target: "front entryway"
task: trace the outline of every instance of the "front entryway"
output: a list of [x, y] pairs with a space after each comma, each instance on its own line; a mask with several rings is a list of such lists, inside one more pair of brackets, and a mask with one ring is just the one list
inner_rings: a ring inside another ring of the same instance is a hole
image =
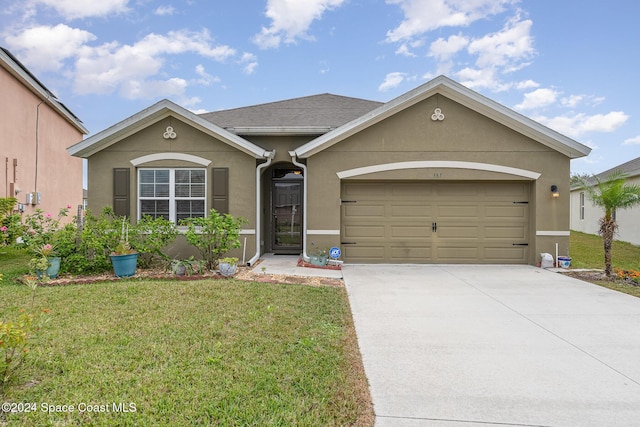
[[270, 244], [271, 252], [279, 254], [300, 254], [302, 250], [302, 222], [303, 212], [302, 208], [303, 194], [303, 175], [299, 168], [273, 168], [271, 179], [270, 198], [271, 204]]

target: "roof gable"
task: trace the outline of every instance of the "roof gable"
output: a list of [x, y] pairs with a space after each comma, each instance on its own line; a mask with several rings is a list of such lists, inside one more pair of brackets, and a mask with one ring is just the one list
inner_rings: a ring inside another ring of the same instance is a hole
[[357, 118], [382, 105], [380, 102], [329, 94], [321, 94], [239, 108], [206, 113], [199, 115], [203, 118], [234, 133], [243, 135], [272, 134], [323, 134]]
[[67, 149], [68, 153], [74, 156], [86, 158], [163, 119], [167, 117], [172, 116], [182, 119], [189, 125], [230, 145], [256, 158], [266, 158], [269, 153], [262, 148], [204, 119], [184, 108], [170, 101], [165, 99], [143, 110], [105, 130], [72, 146]]
[[498, 103], [487, 98], [444, 76], [440, 76], [428, 82], [347, 123], [342, 126], [323, 135], [298, 148], [294, 152], [299, 158], [307, 158], [379, 122], [436, 94], [440, 94], [454, 101], [543, 144], [571, 158], [576, 158], [588, 155], [591, 149]]
[[76, 116], [63, 104], [57, 99], [55, 95], [40, 82], [26, 67], [5, 48], [0, 47], [0, 66], [13, 76], [30, 90], [37, 96], [44, 101], [62, 117], [67, 120], [70, 124], [83, 134], [88, 134], [88, 130], [84, 126], [81, 120]]

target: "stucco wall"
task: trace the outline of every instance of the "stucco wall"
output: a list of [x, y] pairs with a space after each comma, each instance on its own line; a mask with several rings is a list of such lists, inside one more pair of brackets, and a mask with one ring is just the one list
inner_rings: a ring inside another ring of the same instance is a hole
[[[72, 206], [72, 215], [76, 213], [77, 206], [82, 204], [82, 159], [73, 157], [66, 152], [66, 148], [82, 140], [82, 133], [0, 66], [0, 85], [2, 92], [0, 99], [0, 153], [3, 171], [0, 175], [0, 187], [3, 197], [13, 196], [10, 192], [10, 183], [14, 183], [14, 187], [21, 190], [17, 197], [19, 203], [26, 203], [26, 193], [37, 191], [41, 193], [41, 203], [37, 205], [25, 205], [25, 214], [29, 214], [38, 208], [55, 216], [61, 207]], [[13, 159], [17, 159], [17, 168], [14, 181]]]
[[[604, 211], [602, 207], [594, 206], [585, 192], [585, 212], [584, 219], [580, 219], [580, 196], [581, 190], [575, 190], [571, 192], [571, 213], [570, 217], [571, 229], [590, 234], [597, 234], [599, 227], [599, 219], [604, 215]], [[615, 239], [631, 243], [635, 245], [640, 245], [640, 206], [629, 209], [618, 210], [616, 214], [616, 219], [619, 226]], [[640, 176], [630, 178], [627, 182], [630, 184], [640, 185]]]
[[[539, 252], [555, 252], [555, 242], [559, 244], [562, 252], [568, 250], [568, 236], [548, 236], [549, 232], [567, 232], [569, 228], [569, 158], [558, 152], [516, 132], [440, 95], [429, 98], [307, 159], [309, 186], [308, 202], [309, 230], [340, 230], [340, 180], [336, 173], [359, 167], [388, 163], [411, 161], [464, 161], [506, 166], [539, 173], [540, 177], [531, 185], [533, 195], [530, 202], [532, 225], [530, 263], [534, 264], [539, 258]], [[357, 179], [385, 179], [474, 180], [524, 179], [511, 175], [492, 172], [442, 168], [430, 168], [422, 170], [395, 171], [361, 176]], [[325, 247], [339, 244], [339, 236], [316, 235], [315, 240]], [[433, 122], [430, 117], [437, 105], [445, 115], [445, 120]], [[551, 198], [550, 185], [558, 185], [561, 198]]]
[[[166, 118], [132, 135], [89, 157], [88, 162], [88, 180], [89, 208], [97, 214], [104, 206], [113, 206], [113, 168], [130, 168], [131, 217], [135, 220], [139, 217], [137, 202], [137, 168], [132, 165], [130, 160], [156, 153], [180, 153], [193, 155], [212, 161], [206, 168], [207, 172], [207, 212], [211, 207], [212, 176], [211, 169], [215, 167], [229, 167], [229, 214], [247, 219], [244, 230], [255, 230], [255, 179], [256, 159], [226, 144], [199, 131], [175, 118]], [[138, 168], [149, 167], [204, 167], [195, 163], [167, 159], [140, 164]], [[241, 237], [242, 243], [247, 236], [247, 254], [253, 255], [255, 251], [255, 235], [250, 232]], [[170, 124], [178, 135], [175, 140], [165, 140], [162, 135]], [[177, 251], [178, 256], [188, 255], [183, 251]], [[239, 249], [233, 254], [242, 255]]]

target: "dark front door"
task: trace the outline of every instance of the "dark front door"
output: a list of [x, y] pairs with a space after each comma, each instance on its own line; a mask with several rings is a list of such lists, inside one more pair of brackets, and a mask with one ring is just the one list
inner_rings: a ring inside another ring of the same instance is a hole
[[272, 181], [271, 201], [272, 207], [271, 211], [272, 215], [272, 237], [271, 248], [276, 253], [286, 253], [299, 254], [302, 249], [302, 196], [303, 184], [300, 179], [294, 180], [282, 179]]

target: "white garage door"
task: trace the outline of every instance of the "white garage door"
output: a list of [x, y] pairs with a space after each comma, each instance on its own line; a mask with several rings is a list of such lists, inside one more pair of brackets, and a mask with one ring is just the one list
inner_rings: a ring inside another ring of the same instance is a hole
[[371, 182], [345, 181], [342, 185], [342, 203], [341, 234], [342, 248], [346, 262], [385, 263], [527, 263], [529, 234], [529, 184], [525, 182]]

